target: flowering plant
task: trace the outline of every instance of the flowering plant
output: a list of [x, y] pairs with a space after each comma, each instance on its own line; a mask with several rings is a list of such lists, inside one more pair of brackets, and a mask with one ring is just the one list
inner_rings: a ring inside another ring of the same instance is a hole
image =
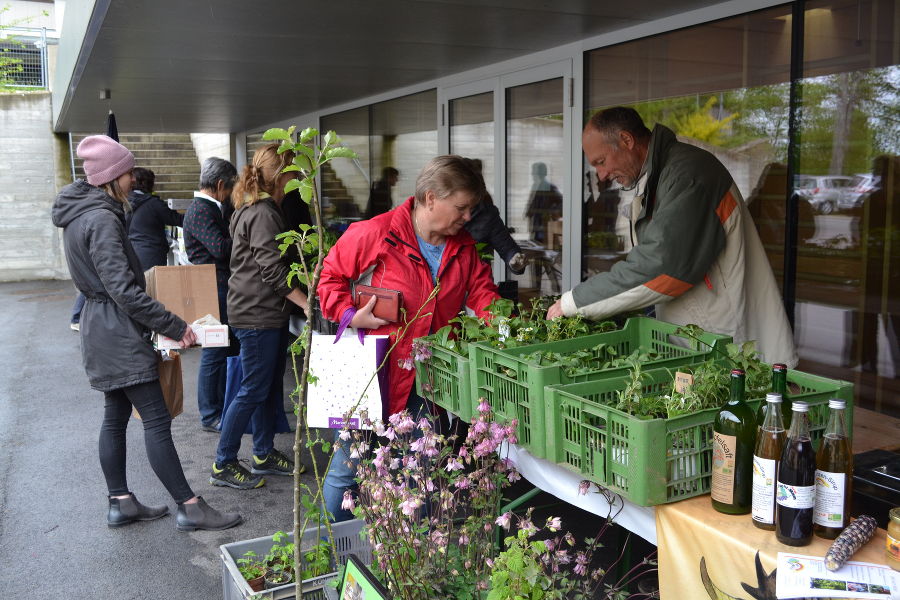
[[374, 431], [384, 442], [372, 450], [362, 431], [346, 432], [352, 456], [361, 458], [358, 471], [359, 501], [355, 502], [349, 491], [345, 495], [345, 506], [367, 522], [368, 534], [374, 550], [373, 567], [395, 597], [407, 600], [442, 598], [471, 598], [476, 590], [487, 590], [490, 576], [489, 560], [494, 554], [493, 541], [494, 521], [503, 489], [520, 477], [512, 465], [497, 452], [502, 442], [515, 443], [515, 423], [501, 425], [491, 420], [490, 406], [482, 401], [465, 439], [438, 434], [429, 418], [414, 421], [406, 411], [392, 415], [387, 424], [373, 423]]
[[649, 556], [617, 578], [610, 576], [623, 559], [628, 543], [627, 539], [617, 557], [606, 568], [597, 565], [597, 551], [604, 546], [600, 541], [612, 524], [614, 506], [622, 507], [615, 494], [588, 481], [581, 481], [578, 494], [587, 494], [593, 485], [610, 505], [610, 513], [595, 538], [584, 538], [582, 546], [578, 545], [572, 533], [557, 534], [562, 526], [560, 517], [548, 517], [543, 532], [533, 523], [531, 508], [523, 518], [506, 512], [497, 519], [497, 524], [509, 531], [515, 518], [519, 521], [516, 532], [505, 539], [505, 549], [492, 564], [491, 587], [486, 600], [505, 600], [515, 598], [542, 600], [561, 600], [565, 599], [586, 600], [597, 598], [616, 600], [624, 598], [652, 598], [652, 594], [628, 594], [629, 585], [655, 571], [655, 561]]

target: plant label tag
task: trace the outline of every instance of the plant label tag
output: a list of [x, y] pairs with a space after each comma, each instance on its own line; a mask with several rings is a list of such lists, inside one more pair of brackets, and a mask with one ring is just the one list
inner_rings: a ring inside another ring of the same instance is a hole
[[677, 393], [683, 394], [692, 387], [694, 381], [693, 374], [676, 371], [674, 381], [674, 386]]

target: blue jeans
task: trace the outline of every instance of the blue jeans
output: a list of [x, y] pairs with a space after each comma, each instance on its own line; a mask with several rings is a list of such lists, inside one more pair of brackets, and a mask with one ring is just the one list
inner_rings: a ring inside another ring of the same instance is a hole
[[[344, 442], [339, 440], [341, 429], [336, 429], [334, 437], [335, 443], [340, 443], [341, 447], [336, 449], [323, 483], [323, 493], [325, 508], [333, 517], [335, 523], [354, 519], [352, 512], [341, 507], [345, 490], [350, 490], [356, 498], [358, 490], [356, 475], [359, 459], [351, 459], [349, 455], [351, 441]], [[430, 404], [415, 393], [414, 386], [407, 401], [407, 410], [417, 422], [421, 417], [431, 415]], [[421, 431], [417, 428], [414, 432], [414, 438], [421, 437]], [[435, 426], [436, 430], [440, 431], [439, 425], [436, 421]]]
[[220, 465], [236, 461], [242, 437], [249, 421], [253, 426], [253, 454], [260, 457], [267, 456], [273, 449], [275, 415], [277, 410], [283, 410], [283, 379], [286, 361], [285, 354], [290, 342], [289, 330], [286, 326], [278, 329], [233, 329], [240, 343], [240, 355], [243, 374], [240, 390], [223, 417], [219, 442], [216, 454], [216, 463]]
[[[232, 355], [232, 347], [212, 348], [202, 348], [198, 372], [197, 396], [201, 425], [213, 426], [221, 417], [226, 387], [227, 357]], [[226, 300], [227, 299], [227, 283], [217, 285], [220, 316], [220, 322], [227, 324]]]
[[79, 292], [77, 296], [71, 312], [70, 323], [76, 324], [80, 322], [80, 318], [86, 299], [85, 295], [83, 293]]

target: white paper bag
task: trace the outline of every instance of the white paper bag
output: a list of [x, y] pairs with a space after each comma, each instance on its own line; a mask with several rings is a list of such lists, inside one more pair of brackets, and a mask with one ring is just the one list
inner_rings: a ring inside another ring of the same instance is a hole
[[387, 364], [376, 377], [372, 377], [389, 347], [389, 336], [365, 336], [365, 344], [361, 344], [355, 332], [347, 332], [336, 344], [334, 335], [313, 335], [310, 359], [310, 372], [318, 381], [309, 384], [307, 396], [307, 422], [310, 427], [331, 428], [342, 428], [347, 411], [359, 404], [350, 417], [350, 429], [369, 429], [363, 422], [367, 417], [374, 421], [382, 419], [382, 394], [387, 395]]

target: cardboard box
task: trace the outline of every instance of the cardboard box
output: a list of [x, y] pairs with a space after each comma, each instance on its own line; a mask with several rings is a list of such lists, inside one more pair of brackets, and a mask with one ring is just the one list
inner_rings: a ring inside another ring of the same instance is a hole
[[[148, 294], [160, 302], [171, 312], [191, 323], [209, 314], [219, 320], [218, 299], [215, 266], [211, 264], [199, 265], [157, 266], [145, 272]], [[191, 325], [201, 346], [218, 347], [228, 346], [228, 325], [198, 326]], [[160, 349], [178, 348], [178, 341], [155, 333], [153, 337], [154, 345]]]

